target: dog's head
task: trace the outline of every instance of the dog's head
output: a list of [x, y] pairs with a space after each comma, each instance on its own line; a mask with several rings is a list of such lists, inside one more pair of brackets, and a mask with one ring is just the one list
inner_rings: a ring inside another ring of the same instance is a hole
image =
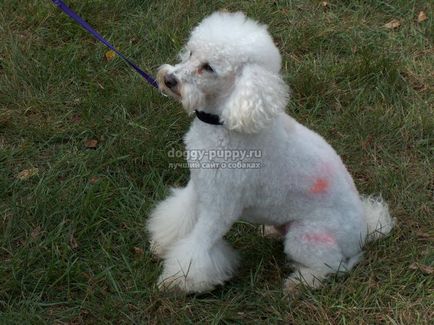
[[160, 67], [157, 77], [160, 89], [182, 102], [185, 109], [190, 113], [196, 110], [205, 110], [211, 113], [218, 114], [225, 127], [229, 129], [247, 133], [255, 133], [262, 129], [278, 114], [283, 111], [287, 103], [289, 91], [279, 74], [281, 63], [281, 57], [268, 32], [267, 27], [245, 17], [243, 13], [216, 12], [202, 21], [192, 32], [189, 40], [180, 54], [180, 63], [173, 66], [166, 64]]

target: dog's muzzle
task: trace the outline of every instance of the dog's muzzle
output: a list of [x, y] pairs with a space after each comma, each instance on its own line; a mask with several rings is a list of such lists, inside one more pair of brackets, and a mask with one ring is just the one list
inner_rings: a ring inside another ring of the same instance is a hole
[[164, 83], [167, 88], [176, 93], [176, 88], [178, 84], [178, 80], [177, 79], [174, 75], [175, 74], [166, 74], [164, 77]]

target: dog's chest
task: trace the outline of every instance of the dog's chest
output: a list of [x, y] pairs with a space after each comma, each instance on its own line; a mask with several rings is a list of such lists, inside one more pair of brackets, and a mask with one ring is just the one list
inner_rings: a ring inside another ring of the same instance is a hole
[[221, 126], [209, 125], [195, 119], [192, 124], [190, 129], [184, 138], [185, 145], [187, 150], [212, 150], [235, 149], [239, 145], [238, 141], [229, 135], [228, 130]]

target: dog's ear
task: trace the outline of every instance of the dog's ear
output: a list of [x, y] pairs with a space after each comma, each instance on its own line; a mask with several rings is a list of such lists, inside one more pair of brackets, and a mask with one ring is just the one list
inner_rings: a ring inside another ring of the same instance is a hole
[[227, 100], [221, 116], [224, 125], [229, 129], [245, 133], [256, 133], [267, 126], [273, 119], [277, 115], [284, 110], [288, 100], [289, 94], [289, 89], [278, 74], [273, 73], [256, 64], [249, 64], [244, 66], [242, 71], [235, 81], [234, 89]]

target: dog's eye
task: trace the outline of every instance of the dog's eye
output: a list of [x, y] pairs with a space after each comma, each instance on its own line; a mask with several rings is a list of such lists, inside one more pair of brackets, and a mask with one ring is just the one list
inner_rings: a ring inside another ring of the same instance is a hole
[[214, 69], [208, 64], [210, 63], [204, 63], [201, 68], [204, 70], [209, 71], [207, 72], [213, 73], [214, 71]]

